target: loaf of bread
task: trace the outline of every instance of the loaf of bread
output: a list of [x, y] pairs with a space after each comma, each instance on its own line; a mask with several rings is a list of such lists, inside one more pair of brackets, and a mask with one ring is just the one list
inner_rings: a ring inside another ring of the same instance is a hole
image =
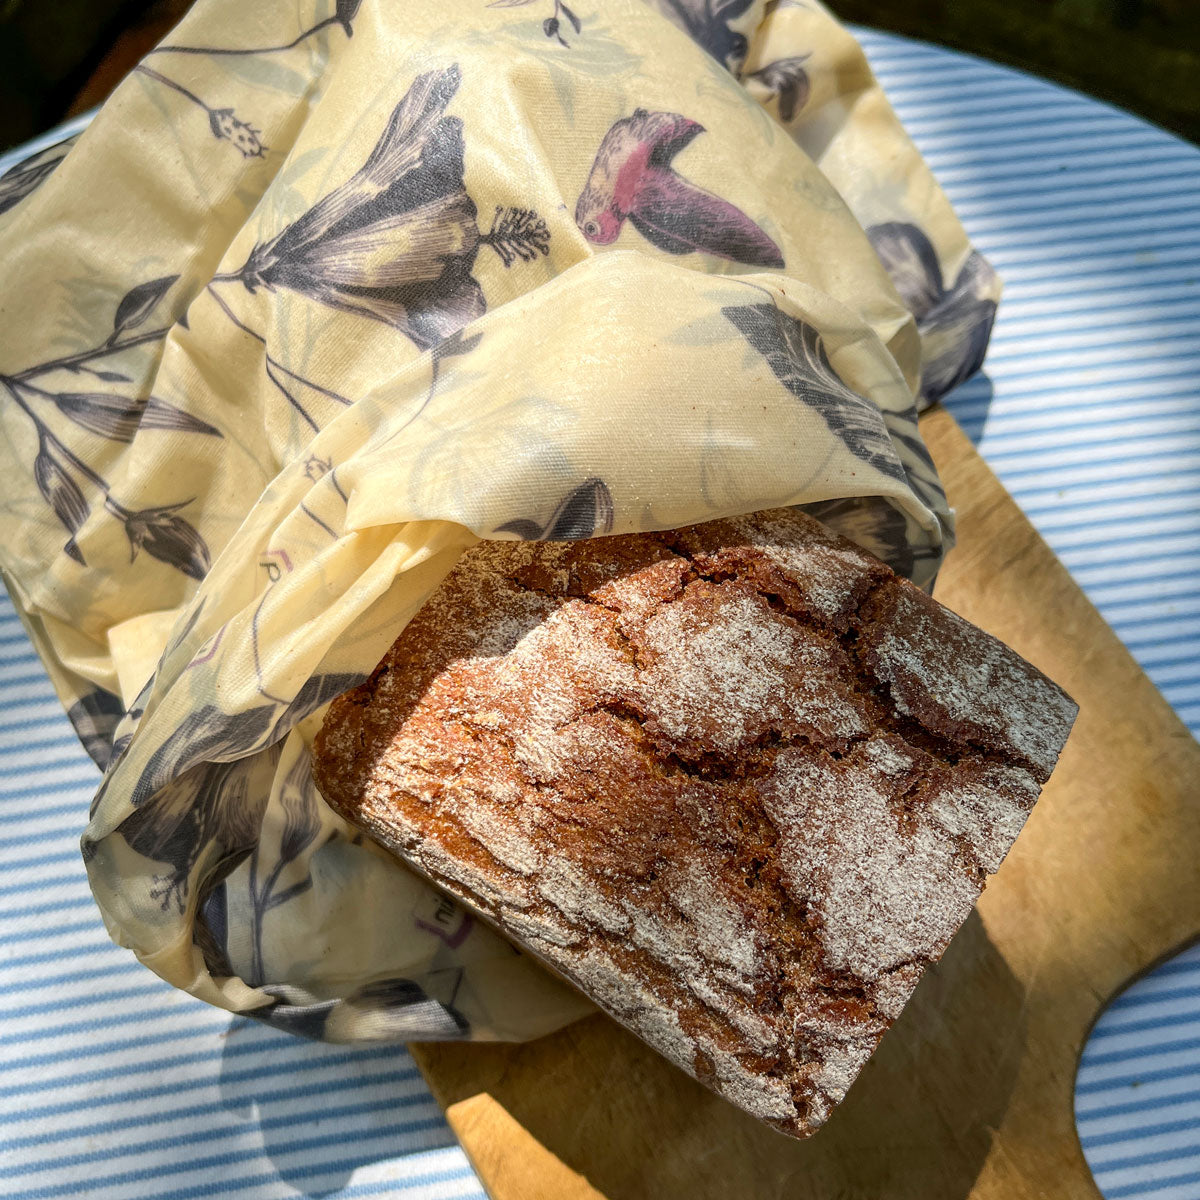
[[795, 1137], [810, 1134], [840, 1100], [929, 965], [940, 956], [1016, 837], [1057, 759], [1077, 709], [1060, 689], [1012, 652], [804, 514], [781, 510], [674, 531], [563, 543], [481, 543], [467, 555], [395, 643], [368, 682], [334, 702], [316, 742], [315, 779], [325, 799], [345, 817], [542, 960], [674, 1063], [746, 1111]]

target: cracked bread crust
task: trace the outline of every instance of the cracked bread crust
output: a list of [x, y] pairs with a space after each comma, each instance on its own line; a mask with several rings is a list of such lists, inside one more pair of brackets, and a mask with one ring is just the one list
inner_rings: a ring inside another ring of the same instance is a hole
[[469, 552], [398, 639], [367, 683], [334, 701], [317, 740], [314, 773], [331, 806], [541, 959], [677, 1065], [753, 1115], [794, 1136], [806, 1136], [826, 1120], [909, 997], [925, 967], [940, 956], [1016, 837], [1068, 734], [1076, 709], [1063, 692], [1019, 657], [802, 513], [782, 509], [675, 531], [564, 543], [482, 543]]

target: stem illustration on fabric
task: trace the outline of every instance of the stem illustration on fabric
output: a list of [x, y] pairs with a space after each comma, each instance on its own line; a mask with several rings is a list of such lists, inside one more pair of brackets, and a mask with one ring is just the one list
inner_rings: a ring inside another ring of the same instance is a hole
[[[557, 40], [564, 48], [570, 48], [562, 33], [562, 21], [564, 17], [577, 34], [582, 33], [582, 21], [562, 0], [555, 0], [552, 14], [543, 20], [542, 27], [545, 37]], [[494, 0], [486, 6], [492, 8], [507, 8], [524, 7], [535, 2], [535, 0]]]
[[254, 986], [265, 982], [263, 970], [263, 926], [267, 913], [312, 888], [312, 873], [306, 873], [302, 879], [280, 890], [276, 890], [281, 875], [287, 866], [298, 858], [315, 840], [321, 828], [311, 775], [311, 758], [305, 753], [300, 755], [284, 780], [279, 793], [284, 818], [277, 857], [259, 884], [261, 841], [257, 841], [249, 860], [249, 883], [253, 913], [253, 943], [250, 981]]
[[80, 565], [87, 565], [75, 538], [94, 511], [83, 492], [89, 484], [103, 495], [101, 510], [121, 521], [129, 542], [131, 563], [141, 550], [196, 580], [203, 579], [209, 567], [209, 553], [202, 536], [179, 513], [192, 499], [138, 510], [119, 502], [105, 478], [51, 428], [50, 417], [53, 412], [77, 427], [106, 440], [129, 444], [140, 431], [155, 430], [222, 436], [214, 426], [159, 398], [96, 390], [54, 390], [32, 381], [57, 370], [89, 375], [104, 383], [129, 383], [129, 377], [117, 369], [96, 369], [87, 364], [166, 336], [170, 325], [124, 336], [146, 323], [179, 276], [172, 275], [151, 280], [131, 288], [116, 307], [111, 333], [99, 347], [44, 362], [11, 375], [0, 375], [0, 383], [33, 424], [39, 442], [32, 473], [39, 492], [70, 535], [63, 551]]
[[679, 114], [637, 109], [632, 116], [616, 122], [604, 137], [576, 207], [575, 221], [587, 240], [600, 246], [616, 241], [627, 218], [650, 243], [671, 254], [704, 253], [743, 264], [771, 268], [783, 268], [784, 260], [779, 247], [753, 220], [729, 202], [684, 180], [671, 166], [673, 159], [705, 129], [699, 123]]
[[972, 250], [949, 289], [944, 286], [941, 267], [930, 239], [917, 226], [897, 221], [869, 227], [867, 234], [905, 304], [916, 319], [922, 342], [922, 397], [930, 404], [976, 373], [983, 363], [997, 309], [995, 298], [997, 286], [995, 272], [981, 255]]
[[353, 35], [352, 23], [361, 5], [361, 0], [337, 0], [333, 15], [317, 22], [286, 43], [263, 47], [234, 47], [230, 48], [166, 45], [157, 47], [148, 53], [155, 55], [171, 54], [246, 56], [285, 52], [294, 48], [320, 32], [332, 26], [340, 26], [348, 39]]
[[810, 93], [810, 80], [804, 64], [810, 56], [806, 54], [772, 61], [756, 71], [745, 73], [743, 81], [754, 80], [759, 81], [776, 97], [780, 121], [789, 123], [805, 105]]
[[206, 286], [206, 291], [234, 326], [263, 345], [264, 370], [268, 379], [314, 434], [319, 431], [320, 426], [289, 382], [302, 385], [345, 407], [352, 405], [350, 399], [305, 377], [287, 367], [268, 351], [266, 338], [241, 320], [214, 287], [215, 283], [228, 281], [232, 277], [218, 276]]
[[135, 68], [135, 72], [154, 80], [171, 89], [205, 111], [208, 116], [211, 131], [217, 139], [229, 141], [246, 158], [264, 158], [268, 148], [262, 144], [259, 131], [237, 117], [231, 108], [213, 108], [193, 92], [175, 80], [143, 64]]
[[506, 268], [549, 253], [550, 230], [539, 214], [527, 208], [498, 208], [488, 233], [478, 230], [476, 205], [465, 189], [463, 123], [444, 111], [462, 83], [457, 64], [419, 75], [396, 107], [363, 167], [274, 237], [255, 246], [240, 270], [215, 276], [211, 284], [239, 282], [252, 294], [260, 288], [291, 290], [316, 302], [393, 326], [423, 350], [434, 348], [486, 311], [486, 300], [472, 272], [480, 246], [489, 246]]

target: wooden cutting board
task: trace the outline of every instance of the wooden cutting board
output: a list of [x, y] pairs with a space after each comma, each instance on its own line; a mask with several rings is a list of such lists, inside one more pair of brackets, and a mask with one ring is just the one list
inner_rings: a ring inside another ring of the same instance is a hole
[[1099, 1196], [1077, 1142], [1072, 1089], [1080, 1051], [1097, 1013], [1130, 979], [1200, 934], [1200, 748], [1018, 509], [948, 414], [935, 408], [921, 424], [958, 516], [959, 539], [935, 591], [941, 601], [1008, 643], [1071, 692], [1081, 712], [1057, 770], [1016, 845], [939, 965], [927, 973], [909, 1005], [828, 1125], [808, 1142], [795, 1142], [762, 1126], [683, 1075], [606, 1017], [595, 1016], [531, 1044], [414, 1045], [412, 1051], [493, 1200], [1026, 1200], [1095, 1200]]

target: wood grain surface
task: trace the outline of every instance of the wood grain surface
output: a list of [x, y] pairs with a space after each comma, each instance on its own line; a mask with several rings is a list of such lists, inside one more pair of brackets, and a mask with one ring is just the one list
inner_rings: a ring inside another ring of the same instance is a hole
[[1008, 643], [1066, 688], [1080, 704], [1080, 715], [1057, 770], [1014, 848], [939, 965], [927, 973], [910, 1003], [829, 1123], [808, 1142], [794, 1142], [754, 1121], [683, 1075], [610, 1020], [598, 1015], [530, 1044], [415, 1045], [412, 1051], [493, 1200], [1030, 1200], [1095, 1200], [1099, 1196], [1077, 1142], [1072, 1091], [1079, 1054], [1095, 1016], [1127, 981], [1200, 934], [1200, 748], [1030, 525], [947, 413], [935, 408], [921, 424], [958, 516], [959, 541], [938, 582], [937, 598]]

